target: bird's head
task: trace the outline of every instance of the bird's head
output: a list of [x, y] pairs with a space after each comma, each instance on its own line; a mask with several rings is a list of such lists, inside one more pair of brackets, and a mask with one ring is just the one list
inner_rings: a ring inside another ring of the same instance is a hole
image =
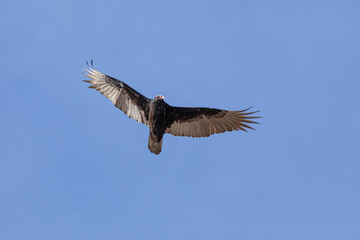
[[165, 98], [165, 97], [161, 95], [157, 95], [154, 99], [154, 100], [159, 101], [160, 100], [164, 100]]

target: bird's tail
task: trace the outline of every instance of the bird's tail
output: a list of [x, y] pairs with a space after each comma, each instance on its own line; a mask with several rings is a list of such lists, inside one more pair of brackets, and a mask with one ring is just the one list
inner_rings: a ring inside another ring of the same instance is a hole
[[162, 146], [163, 137], [162, 136], [160, 141], [156, 141], [156, 137], [152, 138], [151, 134], [149, 134], [149, 138], [148, 147], [151, 152], [158, 155], [161, 152]]

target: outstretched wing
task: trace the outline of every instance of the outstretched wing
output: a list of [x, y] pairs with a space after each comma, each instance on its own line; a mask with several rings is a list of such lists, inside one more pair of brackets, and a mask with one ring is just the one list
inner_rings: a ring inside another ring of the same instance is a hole
[[247, 128], [255, 130], [247, 124], [256, 124], [259, 123], [249, 119], [260, 118], [255, 116], [250, 115], [259, 111], [251, 112], [247, 112], [248, 109], [240, 111], [231, 111], [209, 108], [191, 108], [173, 107], [171, 114], [169, 127], [166, 129], [166, 133], [169, 133], [175, 136], [202, 137], [207, 137], [216, 133], [222, 133], [226, 131], [241, 130], [246, 131]]
[[121, 110], [128, 116], [133, 119], [146, 125], [148, 125], [148, 108], [150, 100], [133, 89], [125, 83], [121, 81], [104, 74], [90, 67], [89, 69], [85, 69], [89, 74], [83, 73], [87, 76], [93, 80], [83, 80], [94, 85], [88, 86], [95, 89], [112, 101], [115, 106]]

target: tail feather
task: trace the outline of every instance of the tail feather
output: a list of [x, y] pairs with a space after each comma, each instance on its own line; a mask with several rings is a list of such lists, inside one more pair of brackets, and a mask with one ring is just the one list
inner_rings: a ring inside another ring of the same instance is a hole
[[152, 139], [151, 134], [149, 134], [149, 138], [148, 147], [151, 152], [158, 155], [161, 152], [162, 146], [163, 137], [158, 143], [156, 140]]

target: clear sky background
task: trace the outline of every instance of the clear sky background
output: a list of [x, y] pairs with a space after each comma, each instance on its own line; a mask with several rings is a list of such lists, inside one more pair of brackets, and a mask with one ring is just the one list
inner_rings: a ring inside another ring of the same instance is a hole
[[[9, 240], [34, 239], [38, 240], [107, 239], [208, 239], [234, 240], [243, 239], [360, 239], [360, 1], [73, 1], [35, 1], [1, 1], [0, 30], [0, 107], [1, 111], [0, 126], [0, 239]], [[214, 107], [231, 110], [239, 110], [252, 106], [263, 116], [256, 131], [227, 133], [199, 139], [165, 136], [162, 153], [157, 156], [149, 152], [147, 145], [149, 128], [130, 119], [112, 105], [109, 100], [83, 83], [82, 66], [91, 58], [98, 70], [124, 81], [149, 98], [162, 94], [170, 105]]]

